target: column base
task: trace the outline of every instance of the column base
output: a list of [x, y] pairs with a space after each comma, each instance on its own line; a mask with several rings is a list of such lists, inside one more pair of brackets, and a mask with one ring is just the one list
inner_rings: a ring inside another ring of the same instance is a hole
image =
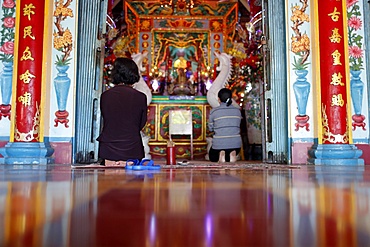
[[356, 145], [348, 144], [314, 144], [308, 152], [309, 156], [308, 163], [316, 165], [364, 165], [364, 160], [359, 158], [362, 154], [362, 150], [357, 149]]
[[5, 158], [0, 158], [0, 164], [25, 164], [36, 165], [34, 164], [43, 165], [50, 164], [54, 163], [54, 158], [50, 157], [54, 152], [54, 150], [49, 143], [31, 142], [10, 142], [4, 146], [6, 147], [0, 148], [0, 154]]

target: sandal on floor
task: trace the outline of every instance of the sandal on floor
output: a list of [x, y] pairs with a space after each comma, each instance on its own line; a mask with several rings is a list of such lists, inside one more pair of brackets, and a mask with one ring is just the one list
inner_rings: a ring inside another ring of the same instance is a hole
[[128, 159], [126, 162], [126, 169], [128, 170], [132, 170], [134, 166], [136, 166], [141, 163], [140, 162], [138, 159]]
[[137, 165], [133, 165], [132, 168], [134, 170], [159, 170], [161, 167], [158, 165], [154, 165], [154, 161], [149, 159], [144, 159]]
[[185, 166], [189, 165], [189, 162], [187, 160], [183, 160], [183, 161], [176, 163], [179, 165]]

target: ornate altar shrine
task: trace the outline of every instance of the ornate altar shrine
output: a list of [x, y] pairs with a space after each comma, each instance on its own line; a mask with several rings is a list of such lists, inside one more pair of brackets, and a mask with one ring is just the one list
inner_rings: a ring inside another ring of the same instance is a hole
[[[207, 141], [207, 130], [206, 121], [210, 107], [208, 103], [214, 106], [217, 101], [217, 91], [221, 88], [226, 86], [232, 90], [235, 102], [248, 112], [245, 116], [248, 127], [248, 135], [243, 140], [248, 150], [249, 142], [255, 144], [261, 143], [261, 126], [259, 98], [259, 85], [263, 77], [262, 57], [261, 50], [265, 41], [261, 28], [263, 16], [261, 6], [250, 5], [244, 11], [245, 4], [235, 0], [228, 1], [208, 0], [204, 1], [194, 0], [157, 0], [137, 1], [128, 0], [123, 2], [124, 13], [119, 14], [112, 18], [109, 27], [105, 52], [104, 83], [107, 90], [110, 86], [109, 75], [115, 57], [132, 57], [138, 65], [141, 72], [141, 79], [135, 88], [146, 94], [149, 106], [149, 122], [146, 127], [144, 139], [146, 152], [150, 149], [150, 155], [158, 158], [165, 156], [165, 150], [168, 139], [168, 111], [175, 109], [191, 109], [193, 114], [195, 149], [195, 159], [203, 159], [206, 153]], [[176, 141], [179, 159], [189, 157], [189, 142], [187, 138], [179, 137]], [[227, 61], [220, 60], [220, 54], [230, 55], [231, 59], [224, 56]]]
[[[169, 128], [168, 121], [169, 111], [179, 109], [192, 110], [193, 132], [193, 147], [194, 159], [204, 159], [207, 152], [207, 120], [210, 108], [206, 98], [207, 86], [210, 86], [216, 75], [215, 68], [217, 64], [214, 53], [219, 53], [233, 46], [233, 37], [238, 14], [238, 6], [236, 2], [194, 1], [177, 0], [173, 1], [125, 1], [124, 9], [127, 28], [124, 36], [120, 37], [115, 47], [115, 56], [139, 53], [147, 53], [147, 58], [143, 63], [144, 71], [141, 75], [152, 92], [153, 97], [148, 109], [148, 122], [143, 132], [150, 137], [149, 145], [151, 157], [165, 160], [167, 144], [169, 139], [168, 132]], [[185, 136], [172, 136], [175, 146], [178, 159], [190, 157], [190, 138]]]
[[235, 26], [237, 22], [238, 10], [237, 2], [193, 1], [178, 0], [172, 1], [125, 1], [125, 19], [127, 27], [126, 32], [116, 46], [115, 52], [129, 54], [149, 52], [145, 64], [146, 70], [143, 74], [144, 79], [152, 90], [153, 94], [162, 95], [204, 95], [206, 84], [210, 85], [215, 75], [214, 67], [217, 63], [214, 52], [222, 52], [233, 45], [233, 37], [235, 33]]

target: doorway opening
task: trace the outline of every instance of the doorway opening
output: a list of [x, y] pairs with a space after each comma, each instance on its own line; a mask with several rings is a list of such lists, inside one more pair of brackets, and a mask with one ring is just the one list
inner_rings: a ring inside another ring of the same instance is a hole
[[[269, 131], [263, 130], [270, 127], [265, 125], [267, 114], [263, 113], [265, 105], [263, 101], [264, 85], [266, 74], [266, 38], [265, 32], [266, 26], [263, 1], [238, 1], [238, 13], [236, 17], [235, 30], [232, 30], [228, 44], [224, 44], [223, 51], [233, 56], [233, 74], [226, 87], [232, 90], [234, 98], [241, 107], [244, 119], [241, 131], [243, 142], [243, 148], [242, 159], [247, 160], [262, 160], [264, 156], [264, 149], [265, 143], [264, 133]], [[108, 8], [107, 21], [107, 31], [104, 61], [103, 91], [109, 88], [109, 75], [114, 59], [119, 56], [129, 57], [134, 53], [142, 51], [129, 48], [130, 37], [135, 34], [128, 27], [124, 1], [114, 1]], [[180, 58], [183, 51], [190, 51], [189, 57], [185, 58], [185, 63], [183, 70], [199, 71], [205, 86], [203, 90], [206, 94], [206, 81], [216, 76], [215, 66], [217, 62], [211, 59], [203, 60], [201, 66], [195, 58], [203, 47], [197, 33], [193, 38], [188, 50], [182, 48], [172, 34], [167, 40], [173, 41], [168, 44], [169, 55], [173, 55], [171, 62], [174, 71], [173, 78], [177, 78], [179, 69], [175, 66], [175, 62]], [[168, 67], [163, 66], [164, 72], [160, 71], [162, 64], [153, 65], [153, 61], [159, 61], [168, 65], [167, 57], [155, 56], [145, 61], [144, 65], [149, 71], [143, 72], [148, 75], [152, 68], [157, 68], [156, 76], [160, 78], [159, 82], [163, 81], [170, 75]], [[188, 35], [187, 33], [182, 32], [177, 35], [179, 41]], [[163, 38], [164, 33], [154, 32], [153, 36]], [[142, 6], [150, 6], [154, 1], [150, 1]], [[148, 85], [152, 86], [150, 78], [146, 78]], [[218, 42], [209, 42], [208, 46], [214, 45]], [[163, 42], [160, 38], [156, 38], [156, 42]], [[172, 94], [163, 90], [159, 93]], [[209, 1], [215, 4], [222, 1]], [[183, 75], [188, 76], [189, 72]], [[207, 37], [207, 42], [211, 39]]]

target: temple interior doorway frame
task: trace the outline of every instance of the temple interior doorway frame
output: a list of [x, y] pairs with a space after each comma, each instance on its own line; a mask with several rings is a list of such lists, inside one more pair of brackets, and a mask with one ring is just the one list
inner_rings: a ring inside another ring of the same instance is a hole
[[[75, 163], [87, 163], [97, 161], [98, 142], [96, 140], [101, 128], [101, 116], [99, 106], [99, 99], [103, 89], [102, 80], [103, 72], [105, 23], [108, 1], [104, 0], [98, 2], [90, 1], [84, 2], [80, 1], [78, 12], [79, 20], [78, 27], [79, 31], [77, 67], [78, 65], [76, 100], [76, 130], [73, 145], [73, 159]], [[267, 106], [270, 111], [262, 110], [262, 143], [263, 161], [270, 163], [285, 163], [289, 160], [288, 137], [288, 129], [287, 84], [286, 59], [285, 14], [285, 0], [263, 0], [262, 2], [265, 13], [264, 24], [266, 40], [266, 45], [265, 49], [266, 55], [264, 91], [261, 101], [261, 108], [266, 109]]]
[[103, 74], [105, 43], [106, 23], [106, 19], [108, 0], [103, 0], [99, 1], [79, 1], [78, 6], [78, 15], [79, 19], [78, 24], [77, 59], [76, 104], [76, 110], [75, 137], [73, 141], [73, 163], [92, 163], [98, 161], [98, 143], [96, 140], [100, 132], [101, 124], [100, 101], [100, 96], [103, 90]]

